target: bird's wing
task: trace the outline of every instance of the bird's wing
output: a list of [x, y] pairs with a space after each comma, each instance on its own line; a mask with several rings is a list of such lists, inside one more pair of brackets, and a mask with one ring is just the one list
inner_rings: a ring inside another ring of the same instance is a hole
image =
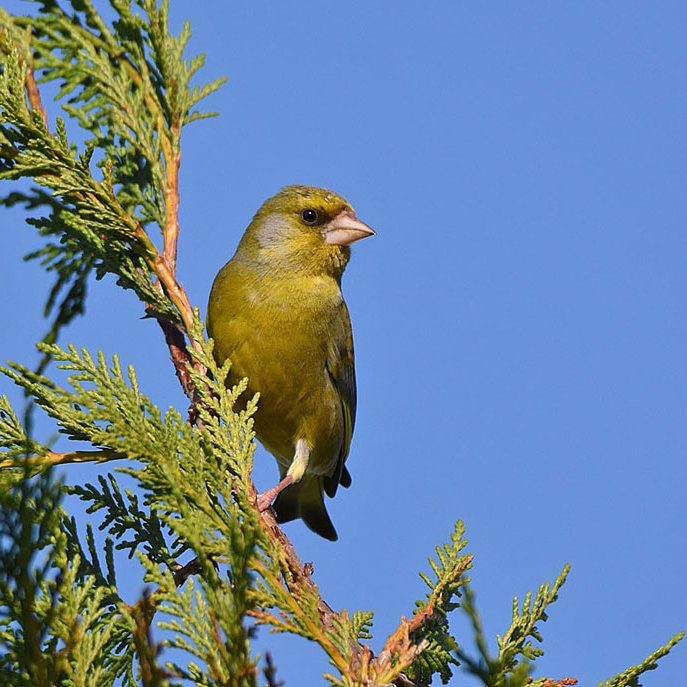
[[327, 370], [340, 398], [342, 411], [344, 435], [335, 470], [331, 477], [325, 478], [324, 484], [326, 493], [331, 497], [335, 494], [339, 483], [348, 488], [351, 483], [351, 477], [344, 464], [349, 452], [355, 422], [356, 408], [356, 387], [353, 340], [350, 319], [346, 305], [342, 302], [341, 315], [338, 319], [327, 361]]

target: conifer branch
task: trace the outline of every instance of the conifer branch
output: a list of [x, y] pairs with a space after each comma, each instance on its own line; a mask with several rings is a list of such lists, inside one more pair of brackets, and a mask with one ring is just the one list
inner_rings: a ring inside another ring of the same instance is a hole
[[443, 574], [433, 588], [424, 607], [418, 609], [406, 624], [410, 633], [418, 631], [424, 626], [431, 621], [436, 613], [446, 615], [447, 597], [450, 598], [458, 593], [458, 589], [466, 582], [461, 577], [472, 567], [473, 555], [467, 554], [456, 560], [450, 570]]
[[617, 674], [612, 678], [599, 682], [597, 687], [639, 687], [638, 677], [647, 671], [656, 669], [658, 660], [667, 655], [674, 646], [684, 639], [685, 635], [685, 631], [683, 630], [674, 635], [670, 640], [647, 656], [644, 660], [637, 665], [629, 668]]
[[[157, 276], [164, 292], [174, 305], [186, 333], [190, 332], [193, 319], [192, 309], [185, 292], [175, 278], [178, 234], [178, 177], [180, 157], [179, 140], [184, 119], [193, 120], [188, 108], [221, 84], [216, 82], [189, 97], [183, 95], [183, 83], [171, 89], [169, 98], [159, 90], [155, 96], [154, 76], [143, 54], [139, 51], [137, 65], [122, 50], [89, 3], [79, 8], [86, 13], [86, 24], [99, 30], [99, 37], [79, 24], [58, 15], [57, 24], [63, 32], [75, 33], [84, 48], [82, 68], [94, 80], [73, 98], [98, 103], [109, 86], [102, 75], [112, 68], [113, 61], [104, 62], [97, 57], [97, 50], [103, 50], [122, 67], [127, 76], [144, 95], [142, 100], [154, 115], [154, 140], [158, 140], [163, 157], [164, 180], [161, 204], [164, 208], [164, 219], [159, 214], [164, 244], [163, 253], [159, 254], [139, 221], [135, 220], [111, 193], [109, 198], [96, 192], [94, 188], [76, 196], [82, 203], [90, 203], [107, 212], [110, 203], [135, 242], [145, 249], [140, 253], [151, 272]], [[116, 117], [112, 124], [147, 161], [149, 168], [155, 176], [159, 163], [155, 149], [144, 143], [152, 138], [140, 129], [140, 123], [146, 119], [134, 116], [135, 100], [127, 100], [128, 96], [116, 93], [123, 119], [118, 124]], [[64, 63], [55, 60], [53, 50], [66, 50], [65, 44], [48, 25], [47, 19], [34, 20], [36, 48], [42, 65], [49, 77], [63, 76], [67, 69]], [[183, 364], [189, 361], [182, 344], [183, 336], [175, 323], [154, 300], [147, 299], [161, 322], [177, 374], [187, 395], [193, 400], [192, 392], [184, 381]], [[158, 10], [154, 3], [145, 1], [143, 6], [159, 38], [151, 43], [164, 73], [168, 52], [178, 52], [185, 39], [176, 44], [168, 35], [166, 8]], [[69, 107], [69, 111], [80, 119], [86, 128], [91, 129], [107, 150], [112, 144], [94, 127], [113, 112], [103, 109], [93, 117]], [[137, 185], [123, 188], [124, 195], [131, 193], [148, 211], [151, 219], [157, 215], [154, 206], [141, 195]], [[32, 73], [25, 69], [28, 96], [31, 102], [40, 103], [40, 94]], [[78, 72], [76, 78], [69, 77], [63, 91], [75, 89], [82, 78]], [[30, 49], [25, 45], [17, 63], [21, 72], [23, 62], [29, 60]], [[42, 138], [49, 138], [45, 117], [46, 126]], [[191, 345], [196, 348], [199, 342], [191, 340]], [[135, 137], [129, 136], [128, 131], [137, 132]], [[111, 149], [118, 155], [120, 149]], [[186, 74], [187, 80], [193, 70]], [[49, 177], [44, 177], [49, 186]]]

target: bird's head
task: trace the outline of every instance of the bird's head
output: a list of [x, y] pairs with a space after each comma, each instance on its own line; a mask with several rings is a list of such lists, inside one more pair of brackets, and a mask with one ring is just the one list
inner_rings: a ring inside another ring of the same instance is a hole
[[287, 186], [261, 206], [246, 231], [237, 251], [238, 257], [269, 267], [271, 271], [279, 270], [305, 272], [315, 274], [327, 274], [339, 278], [344, 270], [350, 254], [349, 244], [375, 233], [370, 227], [357, 218], [350, 204], [340, 196], [326, 189], [303, 186]]

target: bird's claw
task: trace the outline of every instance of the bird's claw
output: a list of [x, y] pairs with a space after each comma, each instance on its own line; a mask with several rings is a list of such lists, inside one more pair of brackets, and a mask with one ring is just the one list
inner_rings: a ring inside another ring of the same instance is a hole
[[272, 493], [272, 489], [257, 495], [257, 507], [260, 513], [270, 509], [276, 495]]

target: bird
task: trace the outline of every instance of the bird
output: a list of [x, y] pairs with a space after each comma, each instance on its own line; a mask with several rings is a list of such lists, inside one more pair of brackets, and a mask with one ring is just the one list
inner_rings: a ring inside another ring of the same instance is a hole
[[332, 542], [339, 538], [325, 506], [324, 495], [334, 497], [339, 486], [350, 487], [352, 478], [345, 464], [349, 453], [356, 415], [356, 386], [353, 339], [349, 313], [341, 291], [341, 280], [350, 256], [350, 244], [376, 233], [357, 217], [351, 205], [343, 197], [327, 189], [292, 184], [264, 202], [245, 231], [232, 258], [220, 270], [213, 283], [209, 297], [206, 323], [209, 336], [214, 340], [214, 357], [220, 366], [229, 358], [231, 365], [227, 384], [235, 384], [247, 377], [247, 398], [259, 392], [259, 404], [254, 416], [254, 427], [257, 438], [276, 459], [281, 477], [277, 485], [258, 495], [257, 504], [260, 511], [273, 507], [279, 524], [301, 518], [309, 529]]

